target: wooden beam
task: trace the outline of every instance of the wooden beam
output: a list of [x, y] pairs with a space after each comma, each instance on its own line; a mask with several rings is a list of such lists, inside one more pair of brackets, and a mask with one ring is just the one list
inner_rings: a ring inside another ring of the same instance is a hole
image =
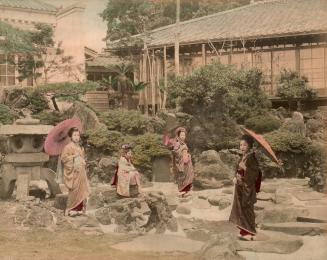
[[202, 63], [205, 67], [206, 63], [206, 49], [205, 44], [202, 44]]

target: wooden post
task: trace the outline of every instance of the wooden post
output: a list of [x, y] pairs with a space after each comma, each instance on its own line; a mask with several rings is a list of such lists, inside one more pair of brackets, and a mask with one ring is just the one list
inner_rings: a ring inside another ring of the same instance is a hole
[[271, 87], [270, 94], [273, 95], [274, 95], [274, 63], [273, 65], [274, 59], [274, 55], [273, 51], [270, 51], [271, 57], [270, 56], [271, 60]]
[[206, 64], [206, 49], [205, 44], [202, 44], [202, 63], [204, 67]]
[[300, 50], [299, 46], [296, 46], [295, 53], [296, 70], [300, 75]]
[[175, 38], [174, 54], [175, 58], [175, 72], [176, 76], [180, 75], [179, 56], [179, 44], [180, 26], [180, 0], [176, 0], [176, 24], [175, 29], [176, 27]]
[[162, 107], [165, 111], [166, 107], [167, 91], [167, 84], [168, 86], [167, 77], [167, 48], [168, 47], [164, 46], [164, 94]]
[[[142, 58], [140, 55], [139, 60], [139, 78], [138, 76], [139, 82], [143, 82], [143, 67]], [[138, 108], [140, 109], [140, 104], [142, 97], [143, 90], [141, 91], [139, 91], [139, 102], [138, 106], [139, 104]], [[144, 100], [143, 101], [144, 103]]]
[[[143, 80], [144, 82], [148, 82], [147, 79], [147, 58], [145, 53], [142, 54], [143, 59], [143, 63], [142, 61], [143, 67]], [[145, 115], [148, 115], [148, 90], [147, 85], [144, 89], [144, 109]], [[146, 49], [145, 51], [147, 51]]]
[[160, 57], [157, 57], [157, 63], [156, 61], [157, 66], [156, 77], [156, 87], [157, 85], [156, 92], [156, 101], [158, 98], [158, 110], [161, 110], [162, 106], [162, 100], [160, 88], [160, 82], [162, 70], [162, 61]]
[[155, 61], [155, 56], [154, 51], [153, 49], [151, 57], [152, 56], [150, 67], [150, 73], [151, 93], [152, 99], [151, 97], [152, 105], [152, 114], [154, 117], [155, 113], [155, 107], [156, 103], [155, 98], [155, 66], [156, 68]]

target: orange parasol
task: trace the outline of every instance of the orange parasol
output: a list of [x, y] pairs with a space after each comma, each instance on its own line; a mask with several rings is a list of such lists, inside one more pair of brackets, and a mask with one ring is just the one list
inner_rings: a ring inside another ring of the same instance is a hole
[[257, 134], [251, 130], [247, 129], [243, 127], [241, 129], [243, 132], [244, 133], [249, 135], [265, 150], [270, 158], [274, 160], [277, 164], [281, 165], [282, 163], [277, 157], [273, 150], [272, 149], [269, 143], [265, 140], [263, 136], [259, 134]]

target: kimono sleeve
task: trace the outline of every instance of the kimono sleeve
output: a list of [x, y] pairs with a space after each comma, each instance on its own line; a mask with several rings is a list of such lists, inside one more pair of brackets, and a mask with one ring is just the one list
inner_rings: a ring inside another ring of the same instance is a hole
[[119, 161], [119, 166], [118, 166], [120, 170], [129, 172], [130, 171], [136, 171], [136, 168], [129, 162], [124, 158], [122, 157]]
[[71, 171], [73, 169], [74, 163], [74, 157], [76, 156], [73, 149], [68, 144], [63, 150], [62, 154], [61, 155], [61, 159], [64, 164], [64, 168], [69, 171]]
[[255, 157], [254, 154], [251, 154], [247, 159], [245, 163], [246, 167], [246, 171], [244, 177], [244, 181], [247, 185], [252, 186], [255, 184], [259, 174], [260, 170], [258, 163], [258, 162]]

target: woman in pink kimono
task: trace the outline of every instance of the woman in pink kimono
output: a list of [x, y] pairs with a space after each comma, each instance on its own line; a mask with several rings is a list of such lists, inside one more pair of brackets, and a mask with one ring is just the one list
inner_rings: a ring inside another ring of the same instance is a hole
[[134, 166], [133, 167], [132, 160], [132, 148], [130, 145], [126, 144], [122, 146], [122, 151], [120, 159], [119, 159], [116, 172], [112, 180], [112, 185], [116, 185], [117, 193], [121, 196], [126, 197], [130, 197], [130, 185], [137, 185], [138, 187], [138, 191], [141, 195], [142, 194], [141, 187], [140, 174]]
[[186, 136], [186, 129], [182, 127], [178, 127], [175, 132], [176, 136], [171, 148], [172, 148], [173, 158], [173, 171], [176, 182], [178, 186], [178, 190], [181, 194], [182, 198], [192, 190], [192, 185], [194, 177], [194, 174], [192, 162], [188, 147], [185, 142]]
[[80, 131], [76, 128], [71, 128], [68, 135], [72, 141], [65, 146], [61, 155], [61, 159], [63, 163], [64, 167], [64, 183], [68, 190], [68, 196], [66, 208], [65, 215], [70, 215], [71, 211], [77, 213], [82, 211], [85, 213], [86, 209], [86, 205], [87, 199], [90, 193], [89, 185], [87, 177], [86, 170], [85, 153], [83, 148], [79, 145], [80, 139]]

